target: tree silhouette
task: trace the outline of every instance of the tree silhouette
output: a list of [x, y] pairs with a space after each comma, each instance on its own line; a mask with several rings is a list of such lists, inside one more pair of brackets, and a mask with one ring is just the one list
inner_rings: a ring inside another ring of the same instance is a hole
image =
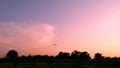
[[59, 52], [59, 54], [55, 57], [58, 58], [69, 58], [70, 56], [70, 54], [66, 52]]
[[27, 57], [23, 55], [19, 58], [24, 59]]
[[80, 57], [79, 55], [80, 59], [87, 60], [91, 59], [91, 57], [90, 57], [88, 52], [84, 51], [86, 52], [81, 52]]
[[[71, 67], [71, 68], [75, 67], [74, 68], [78, 66], [79, 65], [83, 65], [81, 64], [86, 65], [90, 65], [95, 66], [103, 64], [104, 66], [108, 66], [112, 64], [115, 64], [113, 65], [118, 66], [120, 64], [120, 57], [107, 57], [101, 55], [103, 54], [99, 53], [96, 53], [93, 60], [92, 58], [91, 60], [91, 58], [88, 52], [84, 51], [85, 52], [79, 52], [81, 51], [74, 50], [71, 54], [67, 52], [59, 52], [57, 56], [53, 57], [55, 56], [41, 55], [32, 55], [24, 56], [24, 55], [20, 57], [18, 57], [18, 52], [14, 50], [9, 50], [7, 54], [6, 53], [6, 58], [0, 59], [0, 63], [5, 62], [9, 62], [9, 63], [11, 62], [15, 62], [15, 66], [16, 64], [19, 65], [19, 63], [29, 63], [33, 64], [40, 63], [47, 63], [47, 65], [51, 66], [52, 63], [63, 63], [67, 64], [65, 63], [69, 64], [69, 63], [73, 65], [73, 67]], [[111, 67], [107, 67], [105, 68], [109, 68]], [[96, 66], [95, 68], [97, 68]], [[102, 68], [101, 66], [100, 68]], [[114, 68], [113, 66], [112, 68]], [[116, 67], [118, 68], [120, 67]]]
[[76, 58], [77, 59], [81, 53], [82, 52], [80, 52], [76, 50], [74, 50], [71, 54], [71, 58]]
[[101, 53], [96, 53], [94, 57], [95, 60], [102, 60], [104, 58]]
[[14, 50], [9, 50], [7, 54], [6, 55], [7, 58], [12, 59], [16, 59], [18, 56], [18, 52]]

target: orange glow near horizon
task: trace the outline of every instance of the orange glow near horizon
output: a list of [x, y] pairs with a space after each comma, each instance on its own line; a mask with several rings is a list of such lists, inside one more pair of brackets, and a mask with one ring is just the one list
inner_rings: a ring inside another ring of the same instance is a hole
[[[119, 57], [120, 49], [120, 6], [120, 1], [118, 0], [99, 0], [101, 1], [94, 0], [88, 1], [90, 0], [66, 1], [57, 1], [57, 0], [53, 2], [47, 1], [42, 1], [37, 2], [37, 1], [32, 2], [31, 0], [30, 4], [26, 2], [14, 2], [14, 4], [10, 2], [8, 7], [6, 2], [3, 3], [6, 9], [5, 11], [2, 7], [0, 10], [3, 10], [3, 12], [0, 12], [0, 53], [1, 51], [0, 57], [4, 57], [8, 50], [9, 50], [13, 49], [18, 51], [20, 56], [23, 55], [29, 55], [29, 54], [33, 55], [37, 54], [46, 55], [44, 54], [51, 55], [57, 55], [60, 51], [64, 52], [68, 52], [70, 53], [75, 50], [81, 51], [87, 51], [93, 57], [95, 53], [99, 52], [103, 54], [103, 56], [108, 56], [112, 57], [116, 56]], [[52, 45], [56, 43], [56, 46]], [[25, 3], [23, 4], [21, 6], [21, 3]], [[0, 8], [1, 6], [3, 4], [0, 4]], [[7, 9], [11, 9], [12, 10], [7, 10]]]

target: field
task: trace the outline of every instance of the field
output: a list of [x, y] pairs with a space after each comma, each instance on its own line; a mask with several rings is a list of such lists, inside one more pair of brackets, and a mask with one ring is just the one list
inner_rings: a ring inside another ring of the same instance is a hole
[[114, 64], [101, 64], [97, 63], [85, 64], [77, 64], [63, 63], [53, 63], [49, 64], [45, 63], [0, 63], [0, 68], [120, 68], [120, 65]]

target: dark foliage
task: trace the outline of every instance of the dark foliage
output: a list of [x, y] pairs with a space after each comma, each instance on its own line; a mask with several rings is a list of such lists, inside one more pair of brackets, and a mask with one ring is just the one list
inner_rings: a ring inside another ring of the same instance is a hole
[[92, 58], [90, 57], [88, 52], [81, 52], [80, 56], [79, 54], [80, 59], [85, 60], [90, 60]]
[[0, 63], [7, 63], [5, 62], [10, 63], [15, 63], [16, 65], [19, 64], [23, 63], [26, 64], [30, 63], [30, 64], [34, 65], [38, 63], [41, 64], [48, 64], [46, 65], [51, 66], [57, 64], [69, 64], [74, 66], [72, 67], [77, 67], [79, 68], [79, 64], [81, 66], [87, 66], [85, 65], [97, 67], [98, 65], [102, 67], [99, 68], [104, 68], [101, 66], [106, 66], [106, 68], [109, 67], [107, 68], [113, 67], [109, 65], [113, 65], [115, 68], [115, 66], [119, 66], [120, 64], [120, 58], [118, 57], [112, 57], [114, 58], [110, 57], [106, 57], [102, 56], [102, 55], [101, 53], [97, 53], [95, 54], [93, 59], [91, 59], [90, 54], [87, 52], [86, 51], [82, 52], [75, 50], [71, 53], [65, 52], [59, 52], [58, 55], [54, 56], [42, 55], [37, 55], [19, 56], [18, 58], [18, 52], [14, 50], [10, 50], [6, 55], [6, 58], [2, 59], [0, 59]]
[[94, 57], [95, 60], [100, 61], [98, 60], [103, 60], [104, 58], [101, 53], [96, 53]]
[[59, 54], [55, 57], [61, 59], [69, 58], [70, 56], [70, 54], [66, 52], [59, 52]]
[[71, 55], [71, 58], [76, 59], [78, 59], [81, 53], [82, 52], [80, 52], [76, 50], [74, 50]]
[[12, 50], [8, 51], [8, 53], [6, 54], [6, 58], [12, 59], [16, 59], [18, 56], [18, 52], [14, 50]]

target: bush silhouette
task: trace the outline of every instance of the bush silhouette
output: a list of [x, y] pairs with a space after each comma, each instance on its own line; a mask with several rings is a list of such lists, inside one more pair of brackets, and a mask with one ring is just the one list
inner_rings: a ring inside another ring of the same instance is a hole
[[94, 57], [95, 60], [100, 60], [104, 59], [104, 58], [101, 53], [96, 53]]
[[18, 52], [14, 50], [9, 50], [7, 54], [6, 53], [6, 58], [12, 59], [16, 59], [18, 56]]
[[80, 55], [82, 53], [76, 50], [74, 50], [71, 54], [71, 58], [77, 59]]
[[70, 56], [70, 54], [66, 52], [59, 52], [59, 54], [55, 57], [58, 58], [64, 58], [62, 59], [66, 58], [69, 58]]
[[85, 51], [86, 52], [81, 52], [80, 56], [79, 57], [84, 60], [90, 60], [91, 58], [89, 55], [89, 53]]

